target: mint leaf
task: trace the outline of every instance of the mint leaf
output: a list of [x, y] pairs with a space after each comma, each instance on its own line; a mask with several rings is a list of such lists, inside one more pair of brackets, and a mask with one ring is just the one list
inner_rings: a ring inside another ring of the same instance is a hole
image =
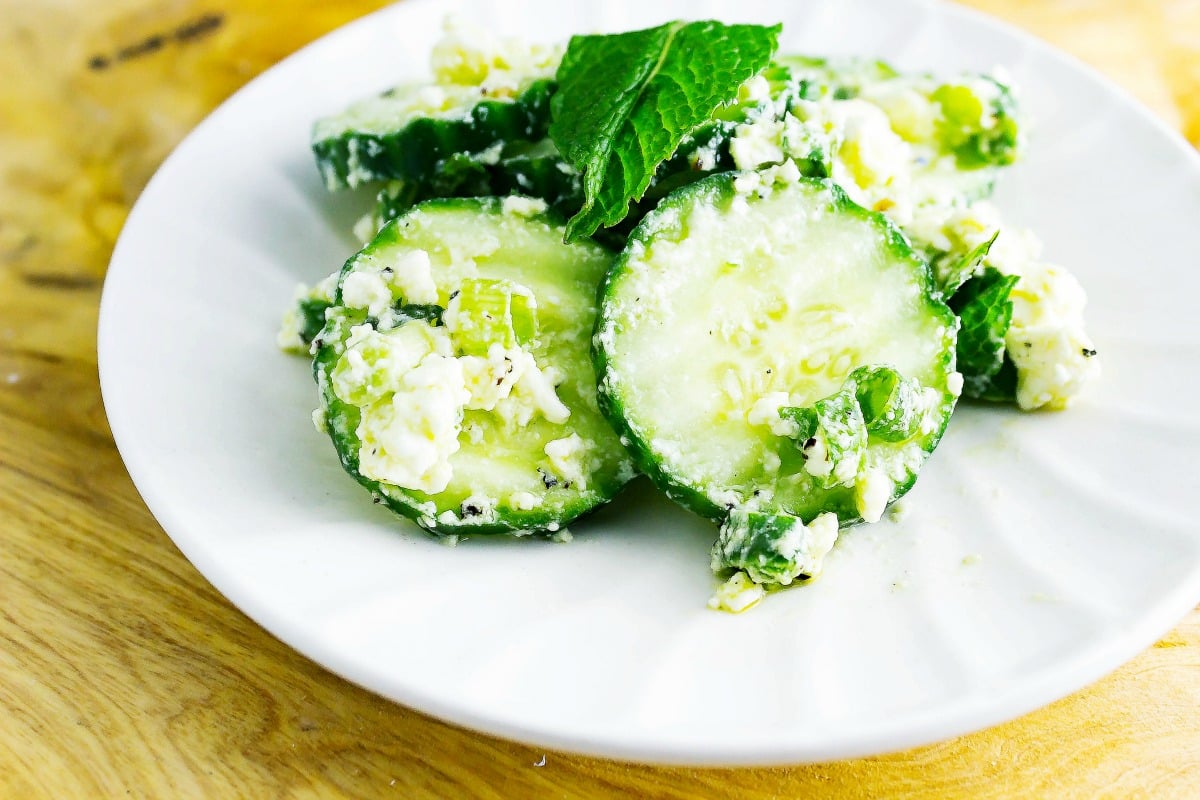
[[552, 119], [549, 134], [561, 153], [584, 177], [585, 201], [582, 210], [568, 222], [567, 241], [590, 235], [600, 227], [616, 225], [627, 215], [631, 201], [642, 198], [659, 163], [673, 155], [682, 137], [707, 120], [721, 104], [735, 97], [739, 86], [769, 65], [782, 26], [728, 25], [713, 21], [691, 22], [676, 21], [654, 28], [611, 35], [574, 36], [557, 71], [558, 90], [551, 101]]
[[983, 262], [1000, 233], [998, 229], [990, 239], [978, 245], [947, 269], [938, 268], [937, 282], [942, 293], [946, 296], [951, 296], [970, 278], [980, 272]]
[[979, 275], [966, 281], [950, 301], [951, 307], [960, 318], [960, 328], [957, 341], [958, 369], [964, 376], [964, 393], [970, 397], [993, 399], [999, 389], [993, 383], [1003, 377], [1002, 368], [1005, 363], [1005, 336], [1011, 324], [1013, 306], [1009, 296], [1019, 277], [1004, 274], [989, 266]]

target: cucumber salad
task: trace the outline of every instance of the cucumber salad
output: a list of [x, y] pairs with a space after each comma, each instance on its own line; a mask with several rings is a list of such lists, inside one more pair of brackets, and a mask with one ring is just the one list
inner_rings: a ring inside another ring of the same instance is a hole
[[298, 289], [278, 335], [281, 348], [311, 357], [319, 402], [313, 424], [329, 437], [345, 470], [378, 502], [452, 544], [462, 535], [539, 535], [569, 540], [568, 524], [612, 499], [640, 473], [671, 499], [715, 523], [710, 563], [720, 585], [709, 606], [737, 613], [773, 589], [814, 580], [843, 528], [877, 521], [915, 482], [961, 401], [1043, 410], [1065, 408], [1099, 372], [1099, 355], [1084, 326], [1085, 292], [1068, 270], [1042, 260], [1034, 234], [1007, 224], [988, 198], [1006, 168], [1021, 159], [1028, 138], [1014, 88], [1002, 75], [903, 73], [878, 60], [836, 60], [777, 53], [780, 27], [680, 21], [622, 34], [574, 36], [565, 46], [533, 45], [450, 21], [431, 55], [432, 79], [397, 86], [314, 124], [312, 150], [327, 189], [369, 191], [376, 202], [353, 231], [364, 246], [327, 279]]

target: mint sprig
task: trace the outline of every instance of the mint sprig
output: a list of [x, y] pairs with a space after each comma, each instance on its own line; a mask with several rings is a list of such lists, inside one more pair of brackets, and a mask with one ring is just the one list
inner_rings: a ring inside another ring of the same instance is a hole
[[1003, 376], [1002, 368], [1005, 364], [1005, 337], [1011, 324], [1013, 308], [1009, 295], [1018, 280], [1017, 276], [1003, 274], [991, 267], [986, 267], [982, 273], [967, 280], [950, 301], [951, 308], [960, 316], [960, 328], [957, 340], [958, 369], [964, 375], [966, 396], [990, 399], [998, 390], [994, 384]]
[[564, 158], [583, 174], [585, 197], [583, 208], [568, 223], [566, 241], [572, 241], [619, 223], [628, 214], [630, 202], [642, 198], [658, 165], [673, 154], [684, 136], [705, 121], [723, 103], [734, 98], [740, 85], [769, 65], [782, 26], [728, 25], [713, 21], [690, 22], [675, 21], [653, 28], [619, 34], [573, 36], [557, 72], [558, 89], [551, 102], [552, 118], [549, 134]]

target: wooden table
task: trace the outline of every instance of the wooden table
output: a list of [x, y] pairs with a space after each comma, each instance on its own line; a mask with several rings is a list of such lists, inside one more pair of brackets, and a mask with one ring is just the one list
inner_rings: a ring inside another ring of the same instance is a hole
[[[556, 754], [463, 731], [386, 702], [333, 676], [267, 635], [215, 592], [179, 553], [143, 506], [116, 453], [99, 398], [95, 349], [97, 303], [109, 254], [127, 211], [159, 162], [202, 116], [248, 79], [316, 36], [381, 4], [376, 0], [115, 0], [0, 0], [0, 525], [0, 797], [204, 796], [561, 797], [899, 797], [910, 798], [1079, 797], [1200, 798], [1200, 611], [1128, 665], [1090, 688], [1008, 725], [908, 753], [834, 764], [771, 770], [656, 769]], [[979, 6], [1028, 28], [1096, 65], [1200, 143], [1200, 4], [1192, 0], [1154, 4], [1123, 0], [973, 0]]]

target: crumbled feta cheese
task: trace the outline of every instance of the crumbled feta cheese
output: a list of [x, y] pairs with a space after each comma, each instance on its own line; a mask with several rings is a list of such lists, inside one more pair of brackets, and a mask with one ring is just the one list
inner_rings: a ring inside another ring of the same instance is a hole
[[464, 520], [479, 521], [495, 521], [497, 514], [497, 501], [489, 496], [478, 494], [473, 494], [464, 499], [460, 506], [459, 516]]
[[956, 371], [949, 374], [946, 380], [946, 386], [947, 390], [951, 395], [956, 397], [961, 396], [964, 385], [964, 379], [962, 374]]
[[919, 418], [919, 431], [921, 435], [926, 436], [934, 432], [942, 421], [941, 407], [944, 399], [943, 393], [933, 387], [924, 387], [917, 398]]
[[508, 504], [510, 508], [521, 511], [529, 511], [541, 505], [543, 501], [541, 497], [525, 491], [518, 491], [510, 495], [508, 499]]
[[412, 322], [381, 333], [368, 324], [353, 326], [343, 352], [331, 373], [331, 385], [335, 394], [344, 402], [364, 406], [379, 400], [402, 385], [405, 375], [431, 354], [450, 356], [449, 337], [443, 329], [433, 327], [421, 322]]
[[744, 572], [738, 571], [731, 578], [721, 585], [713, 596], [708, 600], [708, 607], [714, 610], [720, 610], [732, 613], [740, 613], [752, 607], [762, 600], [765, 595], [765, 590], [761, 585], [753, 582]]
[[817, 478], [825, 478], [832, 474], [834, 469], [833, 463], [829, 456], [828, 449], [823, 432], [818, 430], [815, 436], [805, 443], [802, 451], [806, 458], [804, 466], [807, 473]]
[[490, 346], [486, 357], [466, 355], [459, 358], [470, 397], [467, 408], [490, 411], [494, 409], [498, 402], [510, 396], [514, 387], [533, 359], [519, 348], [507, 349], [495, 342]]
[[534, 79], [552, 77], [561, 58], [561, 48], [529, 44], [517, 38], [499, 37], [492, 32], [457, 16], [448, 16], [445, 21], [443, 38], [434, 45], [431, 56], [431, 65], [439, 84], [478, 86], [487, 97], [511, 97], [525, 84]]
[[357, 220], [352, 227], [352, 233], [356, 240], [364, 245], [371, 241], [379, 231], [381, 223], [374, 210], [366, 213]]
[[1082, 318], [1087, 296], [1077, 280], [1065, 270], [1049, 264], [1035, 263], [1026, 266], [1010, 296], [1013, 306], [1012, 323], [1005, 338], [1006, 350], [1017, 370], [1017, 403], [1024, 410], [1065, 407], [1084, 385], [1098, 375], [1100, 367], [1096, 349], [1084, 330]]
[[437, 287], [432, 277], [432, 267], [429, 255], [425, 250], [415, 249], [406, 253], [395, 261], [391, 266], [392, 273], [390, 282], [407, 304], [435, 304], [439, 301]]
[[484, 432], [482, 426], [477, 423], [468, 423], [463, 426], [463, 431], [466, 435], [469, 443], [477, 445], [482, 443], [484, 439]]
[[854, 201], [872, 210], [884, 211], [899, 224], [905, 224], [912, 216], [910, 193], [912, 154], [910, 146], [893, 132], [886, 116], [876, 107], [864, 101], [851, 100], [832, 103], [842, 134], [841, 143], [833, 158], [833, 179], [843, 187]]
[[1039, 408], [1060, 409], [1066, 407], [1085, 385], [1099, 373], [1099, 361], [1093, 343], [1080, 326], [1053, 326], [1017, 327], [1013, 325], [1006, 337], [1007, 350], [1017, 370], [1017, 404], [1025, 411]]
[[868, 468], [859, 475], [855, 482], [855, 492], [854, 497], [857, 510], [865, 522], [872, 523], [879, 521], [895, 488], [895, 484], [882, 470], [875, 468]]
[[740, 194], [747, 195], [754, 192], [758, 189], [762, 182], [761, 177], [757, 172], [752, 171], [748, 171], [737, 175], [734, 180], [733, 185], [734, 190]]
[[294, 353], [303, 353], [307, 351], [307, 347], [301, 335], [302, 325], [298, 306], [294, 304], [287, 309], [282, 319], [281, 325], [276, 337], [276, 344], [282, 351]]
[[549, 207], [544, 200], [536, 198], [511, 195], [503, 198], [501, 204], [503, 213], [519, 216], [529, 217], [546, 212]]
[[738, 90], [738, 101], [744, 103], [759, 103], [771, 100], [771, 88], [769, 82], [764, 75], [758, 74], [742, 83]]
[[697, 170], [708, 172], [716, 169], [718, 152], [715, 143], [708, 146], [697, 148], [693, 153], [690, 160], [692, 167]]
[[738, 169], [751, 170], [763, 164], [783, 161], [785, 156], [782, 143], [785, 122], [763, 117], [753, 122], [738, 124], [729, 143], [730, 154]]
[[431, 352], [414, 368], [405, 372], [393, 394], [363, 408], [356, 434], [361, 444], [359, 454], [359, 472], [367, 478], [433, 494], [444, 490], [453, 476], [449, 459], [459, 448], [458, 437], [463, 408], [469, 397], [458, 360]]
[[342, 284], [342, 301], [346, 307], [356, 309], [366, 309], [371, 316], [377, 316], [392, 306], [393, 300], [391, 292], [381, 273], [363, 270], [349, 272]]
[[798, 430], [796, 423], [792, 420], [782, 418], [779, 413], [780, 409], [790, 405], [788, 392], [772, 392], [764, 395], [752, 405], [747, 415], [747, 422], [751, 425], [768, 427], [774, 435], [784, 437], [795, 436]]
[[510, 394], [496, 403], [496, 413], [507, 422], [522, 426], [527, 425], [535, 413], [539, 413], [550, 422], [562, 425], [570, 416], [570, 409], [558, 398], [555, 388], [562, 376], [552, 365], [540, 369], [531, 353], [516, 349], [508, 351], [514, 362], [514, 369], [519, 375]]
[[326, 415], [324, 409], [318, 408], [313, 410], [311, 417], [312, 423], [317, 432], [322, 433], [328, 433], [328, 427]]
[[550, 441], [544, 446], [544, 453], [548, 458], [551, 469], [558, 477], [580, 490], [586, 489], [587, 471], [583, 462], [588, 448], [583, 439], [576, 433], [572, 433], [570, 436]]

